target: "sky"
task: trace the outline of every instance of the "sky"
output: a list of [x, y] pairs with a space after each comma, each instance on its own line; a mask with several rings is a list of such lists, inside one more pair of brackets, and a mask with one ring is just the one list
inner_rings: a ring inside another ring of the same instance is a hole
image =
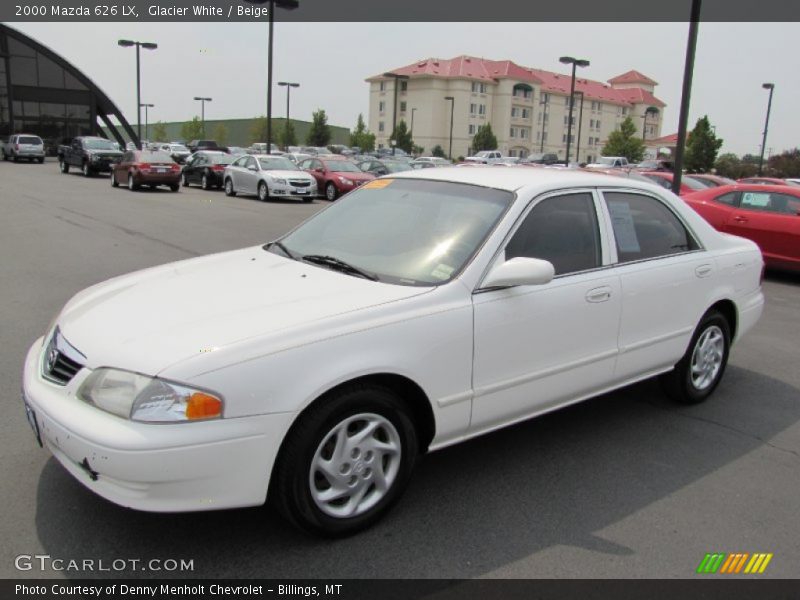
[[[300, 83], [291, 96], [291, 117], [309, 120], [314, 109], [324, 108], [331, 124], [352, 128], [360, 112], [368, 117], [368, 85], [363, 79], [428, 57], [451, 58], [462, 54], [499, 60], [508, 59], [525, 66], [567, 73], [557, 59], [565, 54], [590, 60], [592, 65], [579, 71], [581, 77], [604, 81], [634, 68], [657, 81], [656, 95], [665, 102], [663, 134], [677, 133], [688, 24], [682, 23], [275, 23], [273, 82], [287, 80]], [[142, 51], [142, 102], [154, 104], [149, 121], [184, 121], [200, 113], [195, 96], [210, 96], [214, 100], [206, 105], [206, 119], [245, 118], [266, 114], [267, 25], [263, 23], [16, 23], [12, 25], [72, 62], [106, 92], [133, 124], [136, 111], [134, 50], [117, 46], [116, 39], [125, 38], [159, 43], [157, 51]], [[800, 99], [800, 54], [795, 50], [800, 23], [700, 23], [689, 119], [690, 127], [705, 114], [724, 142], [721, 152], [759, 153], [768, 97], [761, 83], [775, 83], [766, 153], [770, 154], [800, 146], [800, 120], [793, 111]], [[285, 117], [286, 91], [276, 86], [273, 93], [273, 116]]]

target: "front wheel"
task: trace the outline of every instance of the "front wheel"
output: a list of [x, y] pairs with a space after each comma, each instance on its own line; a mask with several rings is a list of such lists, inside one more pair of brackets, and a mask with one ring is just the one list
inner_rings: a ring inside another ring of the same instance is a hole
[[231, 178], [227, 178], [224, 186], [225, 194], [230, 197], [236, 196], [236, 192], [234, 188], [233, 183]]
[[69, 171], [69, 164], [64, 159], [60, 159], [59, 163], [60, 171], [66, 175]]
[[404, 402], [391, 389], [370, 385], [354, 385], [334, 393], [312, 407], [302, 415], [287, 435], [277, 461], [270, 489], [270, 499], [284, 516], [302, 528], [314, 533], [329, 536], [344, 536], [368, 527], [380, 519], [399, 498], [409, 482], [418, 455], [418, 442], [415, 429]]
[[43, 164], [45, 160], [44, 157], [41, 157], [36, 160], [40, 163], [38, 164]]
[[92, 173], [92, 171], [88, 163], [89, 162], [83, 162], [82, 167], [82, 172], [85, 178], [86, 177], [91, 177]]
[[258, 190], [258, 197], [260, 201], [264, 202], [269, 200], [269, 192], [268, 187], [266, 183], [262, 181], [259, 183]]
[[695, 331], [685, 354], [674, 370], [661, 376], [660, 380], [666, 392], [674, 401], [684, 404], [699, 404], [710, 396], [720, 382], [727, 364], [730, 346], [730, 326], [726, 318], [716, 310], [711, 310], [704, 315]]
[[332, 201], [336, 200], [338, 196], [338, 191], [335, 185], [330, 181], [326, 186], [325, 191], [327, 200]]
[[114, 187], [118, 187], [119, 183], [116, 177], [116, 174], [114, 170], [112, 170], [110, 180], [111, 178], [111, 186]]

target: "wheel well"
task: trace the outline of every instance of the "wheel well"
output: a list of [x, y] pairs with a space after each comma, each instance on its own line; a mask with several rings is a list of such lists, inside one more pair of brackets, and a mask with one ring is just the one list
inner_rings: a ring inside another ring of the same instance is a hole
[[334, 393], [343, 388], [355, 384], [372, 384], [387, 388], [397, 393], [409, 408], [409, 414], [416, 427], [419, 440], [419, 453], [425, 453], [435, 434], [435, 420], [429, 399], [420, 386], [412, 380], [404, 376], [390, 373], [381, 373], [362, 376], [342, 383], [327, 391], [308, 406], [305, 410], [327, 396]]
[[737, 311], [734, 303], [729, 300], [721, 300], [711, 306], [709, 310], [715, 310], [721, 313], [728, 323], [730, 330], [731, 341], [735, 339], [737, 327]]

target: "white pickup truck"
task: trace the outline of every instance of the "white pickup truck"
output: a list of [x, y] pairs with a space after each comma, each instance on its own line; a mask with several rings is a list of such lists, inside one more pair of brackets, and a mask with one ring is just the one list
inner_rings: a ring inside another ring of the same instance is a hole
[[494, 164], [502, 161], [507, 157], [503, 157], [500, 151], [495, 150], [493, 151], [481, 151], [474, 155], [464, 158], [465, 162], [480, 164]]

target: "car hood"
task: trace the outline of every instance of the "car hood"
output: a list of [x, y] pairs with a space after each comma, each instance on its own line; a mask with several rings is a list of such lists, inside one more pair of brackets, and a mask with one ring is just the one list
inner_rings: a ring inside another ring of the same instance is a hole
[[365, 181], [375, 179], [374, 175], [368, 173], [362, 172], [358, 173], [345, 171], [346, 172], [332, 171], [331, 170], [331, 174], [349, 179], [356, 181]]
[[292, 170], [268, 170], [261, 172], [265, 175], [276, 178], [293, 179], [298, 179], [316, 181], [313, 177], [304, 171]]
[[287, 333], [300, 329], [324, 336], [325, 322], [335, 317], [424, 293], [427, 289], [374, 282], [287, 258], [264, 251], [261, 246], [169, 264], [122, 276], [84, 290], [67, 304], [57, 320], [63, 336], [87, 358], [86, 367], [111, 366], [154, 375], [174, 364], [225, 348], [244, 340], [276, 334], [285, 340]]

